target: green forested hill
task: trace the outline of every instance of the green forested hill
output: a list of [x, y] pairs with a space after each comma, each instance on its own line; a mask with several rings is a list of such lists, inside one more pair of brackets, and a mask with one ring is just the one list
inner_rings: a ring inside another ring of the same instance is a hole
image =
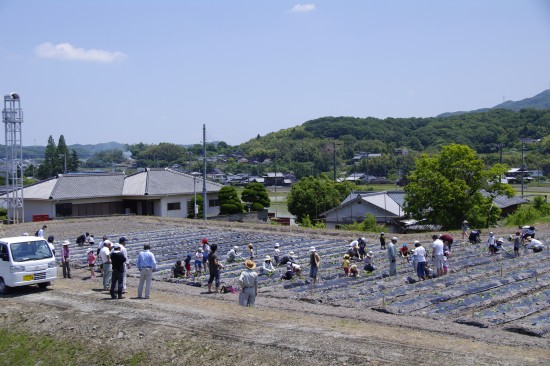
[[[453, 143], [466, 144], [482, 154], [497, 153], [499, 145], [504, 145], [508, 152], [516, 151], [521, 147], [520, 138], [542, 139], [550, 133], [550, 109], [544, 110], [525, 109], [518, 112], [501, 109], [496, 109], [485, 112], [456, 115], [448, 117], [418, 118], [385, 118], [325, 117], [308, 121], [297, 127], [281, 130], [249, 141], [239, 146], [249, 157], [261, 161], [267, 158], [275, 159], [299, 175], [311, 172], [331, 172], [334, 156], [338, 165], [349, 171], [365, 171], [368, 163], [371, 174], [388, 176], [392, 173], [405, 173], [412, 165], [412, 158], [394, 156], [394, 149], [406, 148], [412, 152], [435, 152], [441, 146]], [[383, 157], [353, 164], [352, 157], [358, 152], [382, 153]], [[543, 154], [537, 162], [540, 166], [550, 150], [550, 140], [536, 148]], [[510, 165], [516, 164], [519, 157], [516, 154], [507, 158]], [[336, 145], [336, 154], [332, 149]]]

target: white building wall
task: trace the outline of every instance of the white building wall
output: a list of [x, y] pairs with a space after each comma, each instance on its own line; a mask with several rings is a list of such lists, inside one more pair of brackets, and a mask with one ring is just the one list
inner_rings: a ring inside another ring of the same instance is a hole
[[[180, 196], [172, 196], [168, 197], [165, 197], [160, 200], [160, 211], [157, 213], [159, 216], [175, 218], [185, 218], [187, 215], [187, 201], [186, 197]], [[168, 203], [180, 203], [180, 210], [168, 210]], [[157, 212], [156, 209], [155, 207], [155, 212]]]
[[55, 217], [55, 203], [48, 201], [36, 201], [24, 200], [24, 222], [32, 222], [32, 215], [47, 215], [51, 218]]

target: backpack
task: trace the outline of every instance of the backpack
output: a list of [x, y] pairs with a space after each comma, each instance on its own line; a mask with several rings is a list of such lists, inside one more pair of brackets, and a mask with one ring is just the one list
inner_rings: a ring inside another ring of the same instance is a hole
[[41, 230], [39, 230], [37, 231], [36, 231], [34, 236], [38, 237], [39, 236], [39, 232]]

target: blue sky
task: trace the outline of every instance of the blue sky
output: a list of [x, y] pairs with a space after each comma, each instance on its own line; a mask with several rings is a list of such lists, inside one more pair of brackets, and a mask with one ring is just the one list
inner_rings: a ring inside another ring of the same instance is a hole
[[280, 0], [196, 0], [118, 1], [0, 0], [1, 37], [0, 42], [0, 93], [19, 92], [24, 113], [23, 145], [45, 145], [50, 134], [57, 140], [62, 133], [68, 144], [109, 142], [194, 144], [202, 142], [202, 126], [206, 123], [207, 141], [223, 141], [235, 145], [260, 135], [299, 125], [308, 120], [324, 116], [385, 117], [428, 117], [447, 112], [494, 106], [505, 100], [520, 100], [537, 94], [550, 87], [550, 0], [343, 0], [303, 2]]

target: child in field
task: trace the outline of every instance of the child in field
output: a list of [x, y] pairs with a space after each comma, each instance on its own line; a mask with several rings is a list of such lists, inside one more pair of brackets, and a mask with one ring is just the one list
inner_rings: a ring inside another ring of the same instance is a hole
[[449, 270], [448, 263], [448, 257], [450, 252], [446, 252], [444, 253], [443, 262], [443, 273], [444, 275], [448, 274], [448, 268]]
[[346, 277], [349, 276], [350, 272], [350, 258], [349, 254], [345, 254], [344, 257], [342, 266], [344, 270], [344, 273]]
[[357, 265], [353, 264], [350, 268], [350, 276], [353, 277], [359, 277], [358, 268], [357, 270]]
[[184, 264], [186, 272], [186, 277], [189, 277], [191, 273], [191, 255], [188, 254], [184, 260]]
[[280, 254], [279, 243], [275, 243], [274, 254], [273, 259], [275, 267], [276, 266], [278, 266], [280, 262]]
[[93, 249], [89, 249], [88, 252], [87, 259], [90, 272], [90, 277], [91, 279], [95, 279], [96, 277], [94, 269], [95, 266], [96, 256]]
[[197, 252], [195, 254], [195, 259], [194, 263], [195, 269], [195, 274], [198, 275], [202, 272], [202, 267], [203, 257], [203, 250], [202, 248], [198, 248]]
[[250, 242], [248, 246], [250, 255], [250, 260], [253, 260], [254, 258], [254, 250], [252, 242], [251, 244]]

